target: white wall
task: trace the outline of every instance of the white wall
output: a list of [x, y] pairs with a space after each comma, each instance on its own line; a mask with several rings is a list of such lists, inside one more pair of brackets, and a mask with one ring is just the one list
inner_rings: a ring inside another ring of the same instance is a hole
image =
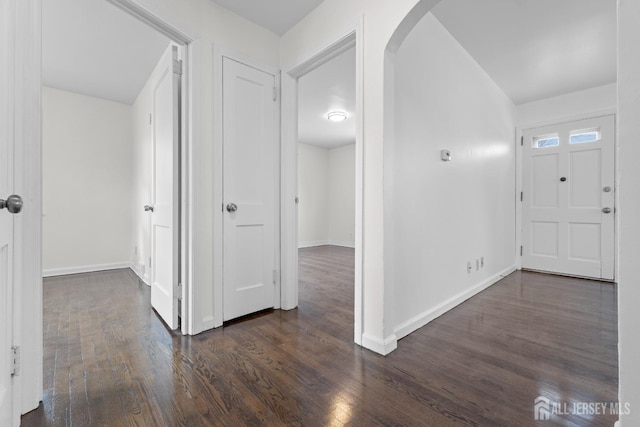
[[61, 274], [105, 268], [128, 266], [130, 262], [131, 208], [130, 204], [132, 187], [131, 160], [131, 106], [50, 88], [44, 87], [43, 92], [43, 269], [45, 275]]
[[311, 145], [298, 143], [298, 192], [299, 196], [298, 213], [298, 227], [299, 247], [308, 247], [328, 244], [329, 224], [328, 212], [329, 200], [328, 175], [328, 162], [329, 154], [327, 149]]
[[606, 85], [571, 93], [555, 97], [518, 105], [517, 108], [517, 120], [519, 128], [523, 128], [534, 125], [547, 124], [556, 120], [571, 119], [585, 114], [607, 112], [615, 111], [617, 104], [617, 83]]
[[355, 243], [355, 150], [355, 143], [329, 150], [328, 167], [329, 218], [328, 237], [330, 244], [348, 247], [354, 247]]
[[[514, 148], [515, 106], [430, 12], [416, 25], [396, 54], [395, 83], [395, 136], [393, 145], [385, 145], [385, 282], [393, 283], [396, 333], [401, 338], [499, 279], [501, 275], [515, 270], [515, 165]], [[453, 161], [443, 162], [440, 157], [440, 149], [451, 149]], [[476, 260], [484, 257], [484, 267], [476, 270]], [[472, 262], [472, 272], [467, 274], [467, 262]]]
[[619, 200], [617, 209], [619, 225], [618, 238], [618, 306], [619, 350], [619, 380], [620, 402], [624, 404], [630, 404], [631, 413], [620, 416], [621, 426], [631, 427], [640, 425], [640, 343], [638, 330], [640, 323], [640, 312], [637, 305], [640, 300], [640, 287], [638, 283], [638, 258], [640, 254], [640, 194], [637, 187], [640, 180], [640, 168], [637, 163], [640, 158], [640, 145], [637, 138], [640, 132], [640, 57], [637, 52], [640, 41], [640, 2], [629, 0], [618, 0], [618, 101], [617, 170], [618, 178], [617, 191]]
[[349, 247], [354, 247], [355, 218], [355, 146], [352, 144], [332, 149], [328, 149], [306, 144], [298, 143], [298, 192], [300, 201], [298, 207], [298, 225], [299, 247], [307, 247], [323, 245], [335, 245]]
[[[283, 198], [292, 199], [296, 190], [286, 184], [295, 179], [293, 172], [296, 159], [293, 154], [297, 136], [287, 118], [295, 115], [296, 85], [295, 79], [288, 74], [296, 67], [344, 37], [363, 23], [364, 27], [356, 49], [357, 62], [356, 73], [356, 94], [361, 93], [364, 107], [362, 114], [362, 145], [357, 145], [356, 152], [359, 165], [356, 170], [356, 180], [361, 183], [362, 195], [358, 202], [362, 209], [362, 220], [356, 230], [356, 241], [362, 242], [361, 250], [356, 248], [355, 284], [356, 290], [355, 317], [362, 322], [356, 322], [354, 340], [369, 349], [385, 355], [396, 347], [392, 322], [387, 322], [390, 305], [386, 303], [389, 291], [384, 281], [383, 254], [383, 140], [391, 136], [384, 132], [392, 127], [386, 123], [385, 108], [391, 105], [392, 97], [386, 96], [385, 89], [391, 75], [386, 68], [387, 48], [398, 45], [415, 21], [414, 16], [421, 16], [438, 2], [438, 0], [401, 0], [380, 2], [356, 0], [325, 0], [315, 9], [282, 37], [281, 46], [283, 117]], [[296, 270], [290, 258], [294, 256], [290, 250], [283, 259], [283, 280], [293, 281]], [[290, 218], [295, 207], [283, 206], [283, 218]]]

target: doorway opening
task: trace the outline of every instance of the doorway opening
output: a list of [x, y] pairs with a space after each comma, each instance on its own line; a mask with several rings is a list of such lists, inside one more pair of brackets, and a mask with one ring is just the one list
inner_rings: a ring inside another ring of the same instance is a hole
[[[110, 1], [81, 2], [74, 0], [59, 0], [43, 6], [43, 171], [44, 190], [43, 276], [52, 276], [126, 268], [131, 268], [151, 289], [152, 305], [168, 327], [189, 333], [188, 283], [185, 265], [188, 255], [187, 198], [189, 187], [188, 147], [189, 141], [188, 87], [189, 38], [130, 2]], [[71, 195], [79, 202], [69, 206]], [[74, 15], [62, 11], [75, 10]]]
[[[356, 54], [354, 45], [298, 79], [298, 199], [298, 265], [299, 309], [321, 312], [327, 328], [331, 328], [335, 323], [335, 335], [345, 334], [345, 326], [353, 322], [354, 269], [356, 206]], [[350, 340], [352, 331], [346, 331]]]
[[[363, 296], [362, 292], [363, 248], [362, 241], [363, 219], [363, 157], [362, 116], [363, 82], [362, 71], [363, 67], [362, 22], [359, 22], [351, 31], [324, 48], [311, 54], [308, 58], [285, 70], [282, 74], [283, 110], [282, 148], [281, 196], [281, 282], [282, 286], [281, 299], [283, 310], [298, 307], [299, 295], [298, 253], [299, 249], [298, 228], [298, 203], [299, 199], [298, 186], [298, 129], [299, 121], [298, 96], [300, 80], [308, 73], [355, 47], [355, 109], [353, 117], [355, 124], [355, 191], [355, 212], [353, 236], [354, 243], [353, 256], [353, 295], [353, 339], [356, 344], [362, 344], [362, 310]], [[323, 120], [327, 120], [329, 111], [322, 111]]]

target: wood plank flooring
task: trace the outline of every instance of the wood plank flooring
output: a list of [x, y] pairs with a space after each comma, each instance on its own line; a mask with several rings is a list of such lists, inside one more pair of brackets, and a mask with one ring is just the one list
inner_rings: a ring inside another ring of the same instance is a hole
[[459, 426], [612, 426], [616, 415], [557, 414], [548, 421], [534, 421], [534, 399], [541, 395], [570, 406], [578, 402], [615, 402], [617, 398], [617, 318], [615, 285], [527, 272], [515, 273], [401, 341], [397, 350], [385, 358], [353, 344], [353, 249], [320, 247], [300, 250], [300, 307], [295, 310], [263, 313], [193, 337], [185, 337], [168, 331], [149, 306], [149, 290], [128, 269], [45, 279], [44, 290], [44, 400], [38, 409], [22, 417], [23, 426], [122, 426], [289, 425], [318, 426], [352, 425]]

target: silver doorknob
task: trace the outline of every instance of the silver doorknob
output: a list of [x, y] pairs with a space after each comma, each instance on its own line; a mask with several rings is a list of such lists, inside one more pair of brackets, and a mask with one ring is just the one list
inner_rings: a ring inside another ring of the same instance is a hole
[[609, 186], [605, 186], [603, 189], [604, 192], [611, 192], [612, 190], [613, 189]]
[[234, 203], [230, 203], [226, 205], [226, 210], [231, 213], [232, 212], [236, 212], [238, 208], [238, 206]]
[[145, 205], [144, 207], [144, 211], [147, 212], [152, 212], [154, 211], [154, 207], [151, 205]]
[[23, 199], [18, 195], [11, 195], [5, 200], [0, 198], [0, 209], [6, 208], [10, 213], [15, 214], [19, 213], [22, 209], [23, 205]]
[[611, 212], [612, 210], [610, 209], [612, 208], [606, 207], [602, 209], [602, 212], [606, 214], [612, 213]]

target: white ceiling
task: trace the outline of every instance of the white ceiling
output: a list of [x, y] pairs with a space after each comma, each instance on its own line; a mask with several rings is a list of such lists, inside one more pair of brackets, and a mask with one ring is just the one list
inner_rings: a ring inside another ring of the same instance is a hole
[[[433, 13], [516, 104], [558, 95], [614, 82], [616, 78], [616, 0], [442, 0]], [[50, 86], [131, 104], [139, 92], [169, 41], [163, 36], [103, 0], [44, 0], [43, 5], [43, 84]], [[346, 60], [346, 54], [301, 79], [301, 105], [305, 105], [301, 114], [300, 138], [311, 143], [334, 140], [336, 145], [347, 143], [346, 128], [352, 136], [356, 130], [352, 119], [336, 124], [333, 128], [325, 127], [324, 114], [335, 107], [353, 111], [353, 88], [346, 89], [355, 73], [353, 60]], [[317, 6], [323, 0], [214, 0], [218, 3], [279, 34], [284, 33]]]
[[[325, 63], [299, 79], [299, 142], [329, 148], [333, 148], [354, 143], [356, 130], [354, 114], [355, 110], [355, 48], [351, 48], [338, 56]], [[327, 119], [327, 113], [338, 110], [348, 113], [348, 118], [341, 122], [332, 122]]]
[[324, 0], [216, 0], [213, 1], [257, 24], [279, 35], [284, 34], [307, 15], [320, 4]]
[[616, 82], [616, 0], [444, 0], [432, 11], [436, 17], [513, 101], [515, 105]]
[[132, 104], [146, 81], [169, 42], [167, 38], [104, 0], [44, 0], [43, 5], [43, 84], [48, 86], [128, 104]]

